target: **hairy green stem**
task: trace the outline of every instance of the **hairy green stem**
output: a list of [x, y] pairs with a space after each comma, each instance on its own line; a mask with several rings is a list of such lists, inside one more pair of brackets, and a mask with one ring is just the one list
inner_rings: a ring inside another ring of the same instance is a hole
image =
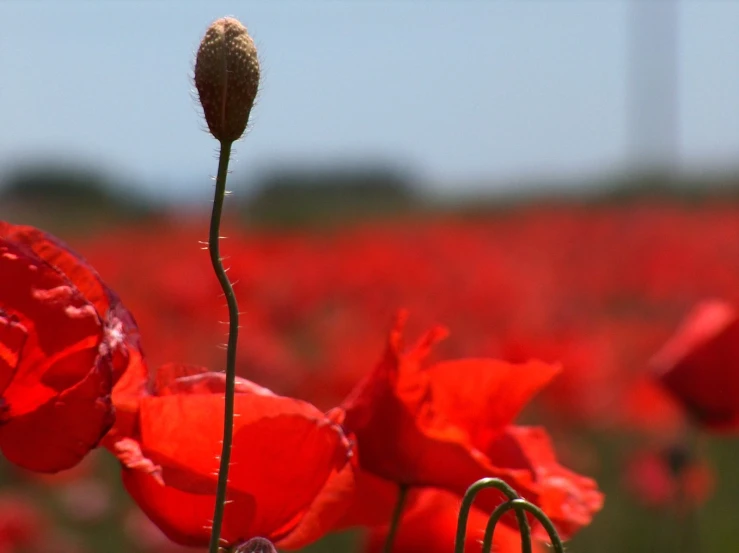
[[496, 507], [489, 519], [485, 532], [482, 549], [482, 553], [490, 553], [492, 549], [493, 535], [495, 527], [505, 513], [509, 510], [514, 509], [518, 513], [524, 514], [523, 511], [527, 511], [537, 518], [549, 535], [554, 553], [564, 553], [564, 546], [554, 525], [544, 512], [537, 506], [523, 499], [512, 499]]
[[407, 497], [409, 486], [400, 483], [399, 487], [398, 496], [393, 512], [387, 536], [383, 550], [383, 553], [391, 553], [400, 522]]
[[239, 313], [235, 294], [222, 263], [219, 244], [221, 218], [226, 187], [232, 141], [221, 141], [218, 170], [209, 233], [209, 250], [212, 266], [222, 288], [228, 304], [229, 318], [229, 328], [226, 361], [226, 376], [223, 441], [218, 480], [209, 553], [219, 553], [220, 537], [225, 509], [233, 433], [235, 393], [235, 368], [239, 321]]
[[[458, 518], [457, 529], [454, 552], [457, 553], [464, 553], [465, 541], [469, 513], [473, 503], [478, 493], [484, 489], [489, 488], [494, 488], [507, 497], [509, 501], [520, 499], [520, 497], [512, 487], [502, 480], [498, 478], [484, 478], [479, 480], [470, 486], [464, 495]], [[522, 541], [522, 553], [531, 553], [532, 549], [531, 540], [531, 533], [529, 523], [524, 512], [517, 508], [516, 514]]]

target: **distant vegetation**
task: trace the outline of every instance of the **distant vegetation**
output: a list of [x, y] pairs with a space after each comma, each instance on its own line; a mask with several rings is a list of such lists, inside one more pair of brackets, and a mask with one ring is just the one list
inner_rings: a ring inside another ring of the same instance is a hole
[[391, 215], [416, 209], [423, 200], [415, 188], [415, 184], [410, 177], [391, 169], [366, 167], [368, 168], [343, 168], [319, 170], [278, 170], [265, 175], [257, 185], [257, 192], [244, 208], [244, 214], [250, 222], [286, 225], [333, 222], [370, 216]]
[[94, 228], [97, 224], [119, 219], [128, 219], [147, 215], [150, 211], [145, 200], [134, 194], [122, 194], [123, 187], [117, 185], [101, 173], [80, 167], [45, 164], [18, 168], [0, 179], [0, 217], [32, 224], [38, 219], [47, 220], [51, 217], [54, 222], [72, 228], [77, 227]]
[[[513, 207], [532, 202], [551, 204], [575, 202], [601, 204], [664, 201], [698, 204], [707, 201], [739, 202], [739, 172], [731, 174], [711, 174], [674, 178], [658, 172], [604, 177], [597, 183], [527, 183], [519, 188], [520, 192], [494, 193], [461, 200], [435, 201], [423, 192], [423, 188], [409, 173], [389, 167], [369, 165], [307, 169], [298, 167], [268, 171], [249, 185], [256, 191], [239, 206], [233, 199], [229, 204], [230, 210], [237, 210], [245, 223], [260, 226], [302, 226], [330, 225], [362, 219], [435, 212], [453, 212], [461, 215], [480, 216], [502, 213]], [[0, 218], [33, 224], [38, 220], [53, 221], [54, 225], [86, 231], [120, 220], [151, 216], [161, 211], [135, 191], [139, 188], [121, 183], [100, 172], [73, 166], [42, 164], [18, 168], [0, 178]]]

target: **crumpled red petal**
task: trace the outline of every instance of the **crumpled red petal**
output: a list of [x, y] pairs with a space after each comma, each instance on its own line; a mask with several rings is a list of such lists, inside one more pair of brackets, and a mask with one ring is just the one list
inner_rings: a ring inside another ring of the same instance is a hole
[[95, 448], [114, 421], [110, 392], [112, 383], [109, 369], [105, 367], [103, 361], [99, 361], [97, 366], [83, 380], [42, 405], [27, 413], [10, 419], [0, 427], [0, 446], [5, 456], [12, 462], [29, 470], [41, 472], [55, 472], [75, 466], [91, 449]]
[[20, 359], [20, 354], [24, 346], [27, 334], [25, 328], [17, 322], [8, 317], [0, 314], [0, 397], [10, 384], [17, 370]]
[[[142, 385], [148, 380], [148, 370], [143, 359], [137, 325], [133, 316], [123, 305], [117, 294], [107, 286], [94, 268], [82, 257], [61, 240], [39, 229], [29, 226], [11, 224], [0, 220], [0, 239], [4, 239], [32, 252], [64, 275], [94, 307], [102, 321], [112, 361], [114, 383], [118, 383], [115, 393], [120, 399], [117, 404], [125, 403], [125, 399], [140, 396]], [[128, 372], [127, 378], [121, 378]]]
[[[540, 427], [508, 426], [500, 437], [489, 444], [486, 451], [489, 467], [509, 467], [517, 472], [516, 479], [509, 481], [519, 494], [540, 506], [554, 523], [563, 538], [567, 539], [582, 527], [590, 523], [594, 514], [603, 507], [604, 497], [593, 479], [580, 475], [560, 465], [557, 460], [553, 445], [545, 429]], [[500, 497], [485, 489], [479, 496], [476, 504], [480, 507], [492, 511], [500, 502]], [[535, 532], [541, 539], [546, 539], [546, 533], [539, 526]], [[509, 523], [514, 524], [512, 516]]]
[[452, 426], [465, 429], [468, 439], [478, 448], [487, 449], [488, 444], [500, 433], [501, 429], [512, 423], [522, 410], [561, 370], [560, 366], [536, 361], [514, 364], [492, 359], [465, 359], [434, 364], [425, 371], [432, 400], [422, 407], [419, 421], [430, 434], [441, 428]]
[[0, 273], [3, 277], [3, 284], [0, 288], [0, 372], [3, 384], [0, 435], [0, 448], [11, 461], [29, 470], [53, 472], [69, 468], [78, 462], [97, 443], [114, 421], [111, 403], [112, 372], [101, 321], [94, 308], [65, 276], [24, 248], [0, 238]]
[[106, 285], [96, 270], [81, 256], [59, 239], [39, 229], [30, 226], [14, 225], [0, 221], [0, 236], [31, 252], [63, 274], [95, 309], [103, 323], [104, 340], [111, 359], [113, 387], [112, 399], [116, 407], [115, 424], [105, 442], [113, 445], [120, 437], [132, 433], [139, 399], [146, 394], [149, 372], [142, 349], [137, 325], [133, 316], [125, 307], [116, 293]]
[[[565, 538], [588, 521], [600, 507], [602, 498], [593, 481], [570, 472], [557, 464], [545, 434], [512, 430], [510, 424], [527, 402], [559, 371], [559, 367], [535, 361], [522, 364], [511, 364], [498, 361], [474, 359], [441, 363], [425, 368], [422, 363], [433, 345], [444, 333], [438, 329], [432, 330], [406, 352], [402, 350], [400, 337], [406, 316], [402, 312], [396, 320], [384, 358], [373, 373], [355, 389], [342, 406], [345, 411], [343, 426], [358, 439], [361, 468], [387, 479], [413, 486], [441, 487], [461, 495], [479, 478], [500, 477], [528, 499], [541, 506], [559, 527]], [[504, 499], [498, 491], [491, 490], [481, 493], [481, 506], [490, 511]], [[515, 525], [515, 516], [504, 521]], [[545, 478], [550, 472], [558, 478]]]

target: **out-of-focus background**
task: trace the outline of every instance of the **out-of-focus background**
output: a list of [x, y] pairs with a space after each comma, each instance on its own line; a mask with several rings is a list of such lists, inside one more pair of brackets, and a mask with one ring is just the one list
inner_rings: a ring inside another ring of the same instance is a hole
[[[564, 463], [597, 479], [607, 495], [605, 510], [571, 543], [571, 552], [670, 551], [737, 551], [739, 540], [735, 441], [703, 438], [691, 457], [690, 482], [677, 482], [670, 461], [682, 443], [683, 413], [649, 378], [647, 363], [695, 303], [706, 298], [739, 299], [739, 2], [700, 0], [342, 2], [3, 1], [0, 10], [0, 218], [53, 231], [86, 256], [137, 317], [151, 364], [177, 360], [221, 368], [224, 307], [199, 240], [205, 238], [217, 151], [199, 112], [191, 77], [195, 49], [210, 21], [231, 14], [246, 24], [258, 47], [264, 76], [246, 139], [238, 143], [229, 186], [226, 245], [244, 316], [239, 365], [242, 375], [329, 409], [379, 358], [390, 319], [400, 306], [411, 310], [411, 334], [440, 322], [452, 332], [439, 356], [561, 359], [566, 372], [524, 416], [550, 428]], [[2, 465], [0, 496], [0, 551], [168, 552], [163, 538], [134, 507], [122, 491], [115, 460], [100, 451], [72, 473], [40, 478]], [[316, 546], [314, 551], [361, 550], [361, 535], [349, 534]], [[678, 487], [695, 503], [688, 518], [675, 504]]]

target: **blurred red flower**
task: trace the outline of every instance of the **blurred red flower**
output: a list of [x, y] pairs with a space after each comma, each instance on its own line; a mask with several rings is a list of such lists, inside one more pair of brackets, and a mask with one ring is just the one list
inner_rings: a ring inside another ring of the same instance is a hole
[[[437, 489], [423, 488], [416, 493], [412, 504], [403, 516], [393, 546], [393, 553], [448, 553], [454, 550], [458, 516], [461, 505], [461, 499], [453, 493]], [[482, 551], [482, 543], [489, 516], [486, 512], [474, 506], [470, 511], [467, 528], [464, 551], [468, 553], [478, 553]], [[493, 550], [497, 553], [521, 553], [521, 540], [518, 530], [500, 524], [496, 527], [493, 537]], [[388, 532], [388, 524], [371, 528], [363, 548], [365, 553], [382, 553]], [[533, 548], [534, 553], [542, 553], [548, 549], [541, 544], [534, 541]]]
[[38, 548], [39, 544], [43, 542], [43, 537], [48, 529], [47, 519], [40, 510], [29, 500], [13, 493], [5, 493], [0, 498], [0, 553], [11, 553], [21, 550], [32, 550], [29, 548]]
[[739, 431], [739, 318], [735, 309], [727, 303], [719, 301], [705, 301], [691, 311], [675, 334], [651, 361], [660, 382], [674, 395], [696, 422], [708, 430], [731, 432]]
[[614, 411], [614, 421], [618, 428], [661, 437], [663, 439], [669, 436], [676, 437], [680, 436], [685, 429], [686, 415], [680, 403], [662, 386], [649, 374], [640, 374], [626, 381], [620, 395], [620, 403]]
[[33, 251], [4, 238], [0, 238], [0, 273], [3, 279], [0, 292], [0, 448], [9, 460], [26, 469], [44, 472], [55, 472], [75, 466], [97, 444], [113, 423], [114, 415], [110, 397], [113, 383], [113, 377], [110, 353], [110, 336], [94, 307], [65, 275], [37, 256]]
[[[445, 336], [445, 330], [437, 327], [424, 335], [418, 343], [407, 351], [402, 350], [402, 334], [407, 315], [402, 311], [396, 319], [384, 357], [371, 374], [355, 389], [338, 410], [348, 432], [356, 435], [363, 469], [398, 483], [414, 486], [440, 487], [462, 495], [472, 483], [483, 477], [501, 477], [523, 496], [540, 506], [555, 523], [563, 537], [567, 537], [591, 520], [593, 514], [602, 507], [603, 498], [594, 481], [570, 471], [558, 464], [550, 441], [544, 429], [512, 426], [512, 422], [526, 404], [560, 369], [556, 366], [534, 361], [518, 365], [487, 359], [468, 359], [444, 362], [424, 367], [423, 362], [434, 344]], [[476, 504], [488, 512], [502, 501], [502, 496], [495, 490], [483, 490]]]
[[[312, 405], [295, 399], [279, 396], [246, 380], [238, 379], [232, 462], [222, 539], [231, 546], [256, 536], [266, 537], [283, 549], [296, 549], [316, 540], [329, 531], [354, 496], [354, 468], [352, 461], [352, 447], [340, 428]], [[168, 365], [158, 371], [152, 394], [140, 398], [136, 433], [113, 444], [112, 448], [123, 464], [123, 480], [125, 487], [141, 508], [170, 539], [184, 545], [207, 545], [210, 535], [223, 428], [224, 375], [195, 367]]]
[[138, 507], [134, 506], [125, 514], [123, 521], [123, 526], [126, 536], [130, 542], [136, 545], [136, 550], [152, 553], [204, 553], [207, 548], [200, 548], [196, 549], [178, 544], [172, 542]]
[[639, 501], [650, 507], [664, 507], [696, 508], [705, 502], [710, 496], [715, 486], [715, 478], [712, 469], [700, 459], [690, 458], [683, 449], [674, 446], [661, 450], [647, 450], [636, 453], [628, 460], [624, 477], [626, 486]]

